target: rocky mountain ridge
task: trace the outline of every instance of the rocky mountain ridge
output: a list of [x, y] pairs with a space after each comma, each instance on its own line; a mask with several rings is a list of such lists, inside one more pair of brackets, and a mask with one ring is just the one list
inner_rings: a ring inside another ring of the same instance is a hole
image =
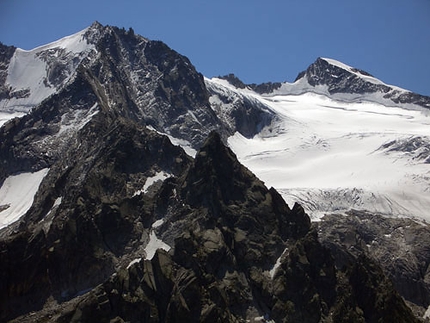
[[[210, 322], [265, 321], [339, 322], [418, 321], [401, 296], [419, 307], [415, 312], [423, 317], [422, 309], [428, 306], [426, 276], [421, 276], [418, 286], [424, 291], [421, 296], [410, 296], [411, 291], [403, 288], [405, 280], [396, 279], [406, 272], [412, 280], [416, 269], [407, 272], [391, 263], [381, 266], [369, 257], [377, 257], [363, 248], [346, 258], [342, 256], [350, 245], [329, 243], [332, 235], [342, 234], [343, 230], [318, 232], [300, 204], [290, 208], [275, 189], [266, 187], [251, 171], [240, 164], [234, 152], [225, 146], [228, 137], [237, 132], [248, 138], [272, 126], [279, 117], [270, 106], [255, 98], [252, 93], [283, 89], [275, 85], [249, 87], [251, 95], [205, 78], [196, 71], [189, 60], [158, 41], [151, 41], [126, 30], [95, 23], [83, 32], [27, 53], [27, 66], [38, 67], [31, 84], [20, 88], [15, 82], [11, 88], [10, 63], [18, 52], [12, 47], [1, 47], [0, 81], [2, 113], [14, 115], [18, 102], [25, 115], [10, 120], [0, 127], [0, 184], [13, 174], [46, 171], [31, 207], [20, 215], [19, 220], [0, 230], [0, 317], [2, 321], [29, 322], [105, 322], [180, 321], [189, 320]], [[421, 248], [416, 259], [424, 259], [428, 250]], [[421, 264], [417, 270], [426, 270], [428, 264]]]
[[[289, 208], [274, 189], [269, 190], [248, 170], [238, 163], [233, 153], [223, 145], [219, 136], [214, 132], [191, 163], [183, 152], [166, 141], [167, 146], [157, 151], [164, 156], [172, 148], [177, 157], [170, 159], [181, 172], [167, 180], [151, 194], [124, 196], [121, 190], [129, 184], [120, 182], [128, 167], [138, 167], [144, 172], [146, 165], [161, 167], [158, 163], [151, 164], [153, 154], [144, 153], [149, 163], [122, 163], [122, 151], [129, 147], [121, 142], [114, 146], [107, 144], [115, 155], [103, 154], [103, 160], [98, 159], [87, 174], [83, 185], [77, 185], [71, 178], [81, 173], [78, 163], [40, 196], [21, 224], [19, 232], [9, 234], [2, 242], [2, 282], [8, 282], [2, 288], [2, 319], [9, 319], [21, 314], [17, 321], [87, 322], [94, 321], [181, 321], [187, 319], [211, 322], [215, 320], [230, 321], [266, 318], [277, 322], [288, 321], [369, 321], [397, 319], [414, 322], [412, 313], [380, 270], [363, 258], [343, 272], [336, 269], [330, 251], [321, 246], [307, 216], [299, 205]], [[118, 136], [113, 138], [131, 141], [135, 147], [133, 156], [140, 159], [140, 149], [148, 149], [154, 140], [167, 140], [150, 133], [131, 136], [123, 128]], [[161, 239], [172, 248], [168, 252], [158, 249], [150, 259], [148, 247], [153, 239]], [[365, 298], [361, 293], [381, 299], [382, 307], [375, 307], [376, 303], [362, 303]], [[366, 285], [367, 291], [359, 291], [363, 278], [370, 276], [377, 284]], [[113, 161], [115, 166], [106, 174], [104, 158]], [[53, 200], [62, 195], [61, 203], [53, 210]], [[141, 138], [147, 138], [146, 145], [137, 146]], [[49, 203], [43, 212], [38, 203]], [[74, 194], [68, 189], [68, 185], [76, 186]], [[29, 316], [24, 314], [29, 311], [37, 311]]]
[[412, 108], [430, 108], [430, 97], [418, 94], [392, 85], [388, 85], [367, 72], [347, 65], [333, 59], [323, 58], [319, 57], [316, 61], [309, 66], [306, 70], [299, 73], [293, 83], [283, 82], [270, 82], [259, 84], [246, 84], [233, 74], [218, 77], [224, 79], [238, 89], [249, 89], [261, 95], [266, 96], [283, 94], [298, 95], [308, 92], [324, 95], [337, 100], [373, 102], [390, 106], [398, 106]]
[[328, 93], [332, 95], [345, 93], [346, 94], [366, 95], [373, 94], [378, 94], [389, 104], [401, 105], [410, 104], [417, 105], [426, 108], [430, 108], [430, 97], [421, 95], [393, 86], [388, 85], [379, 80], [367, 72], [356, 68], [351, 67], [333, 60], [324, 58], [318, 58], [315, 62], [308, 67], [307, 70], [298, 75], [295, 82], [299, 81], [302, 79], [306, 80], [311, 87], [326, 86]]

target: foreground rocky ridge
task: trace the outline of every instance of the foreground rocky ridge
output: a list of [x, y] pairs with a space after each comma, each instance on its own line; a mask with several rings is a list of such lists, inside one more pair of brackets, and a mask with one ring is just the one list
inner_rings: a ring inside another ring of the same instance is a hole
[[[210, 136], [193, 161], [167, 141], [162, 150], [156, 150], [163, 155], [172, 150], [169, 165], [159, 165], [157, 154], [147, 150], [156, 140], [167, 140], [143, 129], [136, 138], [123, 128], [115, 137], [120, 146], [108, 145], [115, 155], [103, 154], [101, 159], [96, 159], [83, 185], [70, 194], [66, 187], [46, 189], [46, 196], [38, 198], [39, 203], [50, 201], [62, 191], [63, 199], [48, 227], [44, 221], [29, 221], [34, 217], [40, 218], [37, 207], [27, 214], [19, 232], [10, 234], [2, 243], [1, 263], [2, 283], [2, 320], [24, 314], [15, 321], [88, 322], [95, 321], [182, 321], [186, 319], [209, 322], [218, 321], [231, 322], [265, 317], [277, 322], [298, 321], [307, 322], [392, 321], [415, 322], [413, 315], [379, 267], [363, 256], [343, 271], [338, 270], [329, 250], [321, 245], [307, 215], [299, 205], [289, 208], [274, 189], [269, 190], [248, 170], [242, 166], [216, 133]], [[121, 178], [149, 170], [143, 165], [171, 169], [173, 175], [150, 193], [132, 196], [123, 195], [126, 182], [121, 183]], [[135, 173], [123, 172], [130, 164], [124, 163], [121, 147], [128, 147], [121, 140], [132, 141], [134, 150], [127, 157], [143, 159]], [[172, 248], [167, 252], [159, 248], [150, 259], [147, 248], [152, 232]], [[67, 173], [70, 179], [78, 168], [78, 164]], [[369, 280], [366, 289], [362, 290], [362, 280]], [[377, 298], [378, 302], [362, 301], [370, 297]], [[64, 174], [60, 181], [74, 186], [73, 181], [64, 181]], [[138, 130], [130, 123], [132, 131]], [[141, 156], [140, 149], [147, 152]], [[146, 143], [139, 147], [140, 140]], [[73, 197], [77, 200], [68, 202]]]

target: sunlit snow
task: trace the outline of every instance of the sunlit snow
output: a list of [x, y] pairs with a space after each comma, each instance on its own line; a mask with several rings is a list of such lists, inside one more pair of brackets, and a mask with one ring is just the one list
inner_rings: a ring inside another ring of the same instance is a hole
[[430, 319], [430, 307], [429, 305], [423, 317], [423, 319]]
[[[353, 97], [344, 97], [340, 100], [331, 99], [324, 94], [307, 92], [307, 84], [285, 84], [278, 90], [268, 95], [259, 95], [248, 89], [237, 89], [226, 81], [218, 79], [205, 79], [208, 86], [220, 88], [225, 87], [225, 91], [233, 90], [264, 103], [280, 118], [253, 138], [246, 138], [238, 133], [228, 139], [229, 145], [241, 161], [269, 186], [275, 187], [291, 206], [296, 201], [301, 202], [313, 219], [317, 220], [327, 212], [344, 211], [355, 208], [389, 215], [415, 217], [430, 220], [430, 164], [413, 158], [409, 153], [383, 150], [382, 146], [394, 140], [409, 140], [418, 136], [430, 141], [430, 114], [418, 107], [414, 109], [389, 106], [378, 103], [385, 100], [375, 97], [373, 102], [358, 101]], [[212, 98], [212, 104], [217, 103], [216, 98]], [[230, 109], [227, 104], [223, 109]]]
[[57, 136], [61, 136], [69, 132], [75, 133], [81, 129], [100, 111], [97, 102], [88, 110], [73, 110], [66, 114], [61, 117], [61, 127], [57, 135]]
[[147, 193], [150, 187], [154, 184], [159, 181], [163, 181], [168, 178], [172, 176], [171, 174], [164, 171], [159, 171], [154, 174], [154, 176], [150, 177], [147, 178], [143, 187], [143, 188], [135, 192], [133, 196], [137, 196], [138, 195]]
[[17, 111], [11, 112], [4, 112], [0, 111], [0, 127], [8, 121], [14, 118], [19, 117], [17, 118], [24, 116], [25, 114], [26, 113]]
[[154, 257], [155, 253], [158, 249], [162, 249], [166, 251], [169, 251], [171, 247], [161, 240], [157, 238], [157, 237], [154, 231], [151, 231], [149, 237], [151, 238], [145, 248], [145, 251], [146, 255], [145, 259], [150, 260]]
[[140, 262], [142, 259], [143, 258], [137, 258], [133, 260], [128, 264], [127, 269], [128, 269], [135, 264]]
[[152, 224], [152, 228], [156, 228], [160, 227], [164, 222], [164, 219], [161, 219], [157, 220]]
[[279, 257], [273, 267], [269, 272], [271, 279], [273, 279], [277, 271], [281, 264], [281, 259], [284, 254], [288, 252], [288, 248], [287, 247]]
[[[57, 92], [58, 88], [66, 84], [73, 75], [73, 71], [79, 64], [85, 56], [85, 54], [95, 49], [94, 45], [89, 44], [83, 36], [88, 28], [77, 33], [46, 45], [29, 50], [16, 49], [9, 63], [5, 85], [11, 89], [12, 98], [0, 100], [0, 122], [4, 123], [8, 117], [13, 118], [15, 113], [27, 114], [30, 110], [52, 94]], [[50, 73], [55, 73], [61, 59], [62, 71], [67, 74], [59, 84], [50, 84]], [[50, 66], [49, 60], [58, 60]]]
[[43, 179], [46, 175], [49, 169], [43, 169], [34, 173], [22, 173], [17, 175], [9, 176], [4, 182], [0, 189], [0, 229], [16, 221], [26, 213], [32, 205], [34, 197]]
[[194, 156], [198, 153], [197, 152], [194, 148], [193, 149], [190, 142], [186, 140], [177, 138], [174, 137], [169, 134], [158, 131], [153, 127], [151, 125], [147, 125], [147, 128], [160, 134], [167, 136], [173, 145], [180, 146], [185, 152], [185, 153], [191, 157], [196, 157]]

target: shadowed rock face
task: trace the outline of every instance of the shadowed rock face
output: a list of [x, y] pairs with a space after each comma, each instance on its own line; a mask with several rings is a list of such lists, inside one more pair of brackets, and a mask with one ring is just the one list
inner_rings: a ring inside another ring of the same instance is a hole
[[11, 96], [11, 89], [6, 86], [5, 82], [6, 82], [8, 66], [15, 50], [16, 50], [16, 48], [12, 46], [7, 46], [3, 44], [0, 41], [0, 100], [8, 98], [12, 97]]
[[418, 316], [422, 317], [430, 304], [430, 296], [428, 290], [429, 247], [430, 231], [427, 225], [421, 224], [409, 219], [383, 217], [365, 212], [351, 211], [347, 216], [331, 215], [325, 216], [319, 224], [319, 238], [323, 244], [331, 250], [335, 258], [337, 266], [340, 268], [354, 262], [360, 255], [365, 254], [379, 264], [385, 273], [393, 282], [397, 290], [404, 299], [422, 308], [414, 308]]
[[[374, 322], [372, 313], [392, 303], [397, 305], [392, 311], [379, 313], [377, 317], [386, 320], [397, 316], [413, 322], [413, 316], [377, 265], [368, 270], [365, 258], [351, 264], [346, 271], [339, 271], [329, 250], [321, 245], [308, 217], [299, 205], [289, 208], [274, 189], [269, 189], [238, 161], [230, 149], [224, 146], [219, 135], [213, 132], [192, 161], [179, 148], [172, 146], [166, 138], [138, 126], [132, 122], [118, 120], [112, 124], [98, 147], [78, 158], [73, 166], [62, 174], [37, 198], [34, 206], [21, 224], [21, 231], [3, 238], [1, 256], [2, 290], [2, 320], [17, 317], [16, 322], [45, 321], [57, 322], [126, 321], [173, 321], [194, 320], [203, 322], [249, 320], [264, 316], [279, 322], [296, 321], [309, 322], [330, 321], [340, 315]], [[127, 188], [143, 181], [154, 169], [168, 171], [173, 175], [146, 192], [136, 195]], [[378, 304], [360, 303], [359, 284], [362, 274], [372, 282], [365, 292], [382, 298]], [[151, 233], [172, 247], [169, 252], [159, 249], [152, 259], [146, 259]], [[39, 211], [46, 202], [50, 209], [58, 195], [63, 198], [48, 226]], [[85, 135], [94, 134], [88, 124]], [[86, 179], [79, 182], [78, 173]]]
[[[168, 139], [126, 120], [118, 119], [109, 126], [104, 123], [93, 120], [79, 135], [76, 145], [69, 146], [69, 150], [60, 161], [51, 166], [51, 171], [45, 179], [31, 209], [20, 223], [15, 224], [16, 233], [9, 228], [2, 232], [2, 247], [0, 271], [4, 277], [1, 291], [2, 305], [2, 316], [22, 312], [19, 306], [8, 307], [8, 304], [26, 304], [22, 311], [40, 308], [50, 294], [60, 302], [72, 298], [82, 292], [102, 282], [115, 272], [121, 262], [127, 262], [130, 255], [144, 247], [142, 243], [147, 242], [148, 228], [153, 221], [151, 210], [153, 203], [151, 187], [144, 198], [136, 193], [143, 188], [146, 180], [158, 172], [163, 171], [173, 176], [181, 174], [190, 162], [190, 158], [178, 147], [173, 146]], [[26, 303], [28, 297], [39, 301]], [[152, 189], [156, 190], [161, 184], [154, 183]], [[55, 202], [60, 199], [61, 203], [55, 207]], [[101, 124], [107, 127], [102, 129]]]

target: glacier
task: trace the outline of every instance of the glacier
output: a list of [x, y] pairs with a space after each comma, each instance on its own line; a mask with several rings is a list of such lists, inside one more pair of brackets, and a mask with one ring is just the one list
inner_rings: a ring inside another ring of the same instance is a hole
[[[246, 138], [238, 133], [228, 139], [229, 145], [238, 156], [239, 160], [250, 169], [269, 186], [273, 186], [281, 193], [288, 204], [298, 201], [303, 204], [312, 218], [316, 221], [327, 212], [342, 212], [352, 208], [395, 216], [416, 217], [430, 221], [430, 163], [414, 158], [407, 152], [390, 151], [384, 148], [387, 143], [398, 140], [412, 141], [416, 138], [424, 138], [428, 143], [430, 119], [426, 111], [404, 109], [399, 107], [387, 106], [374, 102], [356, 102], [338, 101], [321, 94], [309, 92], [298, 95], [286, 94], [259, 95], [248, 90], [234, 89], [259, 100], [275, 111], [278, 121], [265, 128], [253, 138]], [[215, 80], [208, 81], [226, 85], [224, 80]]]

